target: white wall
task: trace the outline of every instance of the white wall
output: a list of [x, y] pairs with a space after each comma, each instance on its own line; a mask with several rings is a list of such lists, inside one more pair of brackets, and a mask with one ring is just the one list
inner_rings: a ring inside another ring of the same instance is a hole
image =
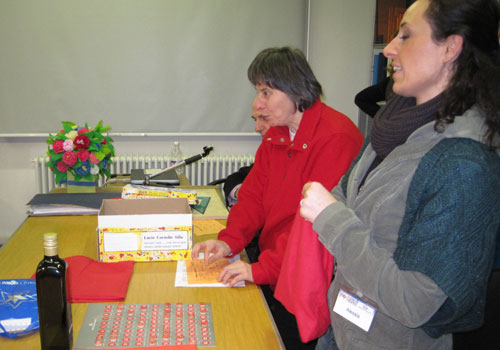
[[[375, 0], [311, 0], [311, 17], [309, 59], [314, 72], [324, 89], [324, 102], [348, 116], [357, 123], [358, 111], [353, 102], [354, 95], [369, 84], [371, 67], [372, 44], [375, 10]], [[5, 241], [25, 219], [26, 204], [35, 194], [34, 174], [31, 159], [46, 153], [45, 137], [0, 137], [0, 181], [3, 185], [0, 197], [0, 242]], [[179, 140], [184, 153], [189, 154], [199, 153], [204, 145], [213, 144], [217, 154], [231, 154], [254, 153], [260, 141], [259, 136], [236, 136], [196, 137], [189, 136], [169, 137], [115, 137], [116, 154], [162, 154], [169, 153], [173, 141]], [[1, 130], [1, 115], [0, 117], [0, 134]]]
[[287, 44], [303, 48], [305, 0], [181, 0], [52, 0], [46, 1], [17, 0], [13, 1], [0, 1], [0, 45], [2, 49], [0, 95], [0, 114], [17, 117], [3, 120], [2, 133], [37, 132], [52, 133], [52, 126], [65, 117], [76, 122], [86, 121], [93, 126], [102, 118], [118, 132], [153, 132], [159, 130], [171, 132], [243, 132], [251, 130], [251, 121], [239, 122], [238, 118], [222, 118], [221, 105], [235, 116], [247, 114], [247, 106], [252, 103], [254, 89], [247, 81], [246, 70], [254, 55], [266, 47]]
[[324, 102], [341, 112], [345, 114], [357, 123], [358, 119], [358, 109], [353, 102], [355, 94], [369, 85], [371, 72], [373, 44], [373, 33], [375, 18], [376, 0], [311, 0], [311, 19], [309, 54], [309, 61], [324, 90]]

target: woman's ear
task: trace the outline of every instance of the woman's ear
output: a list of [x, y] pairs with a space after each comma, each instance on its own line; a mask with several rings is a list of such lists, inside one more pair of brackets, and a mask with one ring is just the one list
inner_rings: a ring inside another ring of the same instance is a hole
[[453, 35], [448, 36], [444, 43], [445, 47], [444, 58], [444, 62], [452, 62], [456, 60], [456, 59], [460, 54], [462, 50], [463, 44], [463, 38], [462, 36], [457, 34], [453, 34]]

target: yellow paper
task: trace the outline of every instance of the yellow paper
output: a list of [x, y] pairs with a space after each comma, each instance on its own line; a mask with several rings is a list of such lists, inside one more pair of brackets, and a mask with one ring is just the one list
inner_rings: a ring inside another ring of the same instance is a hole
[[216, 220], [194, 220], [193, 222], [194, 234], [198, 236], [205, 235], [214, 234], [218, 234], [221, 230], [225, 228], [224, 224]]
[[216, 261], [206, 266], [204, 259], [188, 260], [185, 261], [187, 274], [188, 284], [199, 284], [218, 283], [217, 278], [222, 270], [226, 266], [230, 264], [229, 260], [224, 258]]

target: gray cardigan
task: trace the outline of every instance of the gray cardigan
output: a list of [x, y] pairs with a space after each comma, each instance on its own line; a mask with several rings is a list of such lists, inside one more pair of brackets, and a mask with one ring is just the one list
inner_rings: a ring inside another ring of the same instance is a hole
[[325, 247], [336, 257], [337, 270], [328, 294], [329, 302], [332, 309], [341, 284], [362, 293], [377, 304], [377, 312], [368, 333], [331, 311], [332, 325], [337, 343], [341, 349], [451, 349], [452, 340], [450, 332], [478, 327], [482, 320], [486, 282], [492, 262], [496, 235], [500, 226], [500, 156], [488, 150], [480, 141], [484, 132], [482, 120], [476, 110], [472, 109], [449, 125], [443, 133], [434, 132], [434, 122], [426, 124], [411, 134], [406, 143], [396, 148], [367, 177], [361, 190], [359, 185], [376, 155], [369, 144], [341, 183], [331, 192], [338, 201], [325, 209], [316, 219], [313, 227]]

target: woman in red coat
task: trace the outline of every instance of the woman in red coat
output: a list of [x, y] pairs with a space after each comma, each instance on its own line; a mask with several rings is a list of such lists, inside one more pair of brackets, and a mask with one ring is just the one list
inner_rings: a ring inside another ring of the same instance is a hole
[[195, 259], [202, 250], [208, 263], [227, 256], [240, 253], [259, 231], [259, 254], [257, 262], [250, 264], [238, 261], [226, 267], [219, 276], [219, 280], [232, 286], [242, 280], [270, 286], [273, 291], [276, 284], [292, 223], [301, 197], [301, 190], [304, 184], [311, 181], [317, 181], [331, 189], [339, 180], [360, 150], [363, 140], [361, 133], [348, 117], [322, 103], [320, 99], [322, 90], [301, 50], [284, 47], [266, 49], [259, 53], [248, 68], [248, 76], [257, 93], [255, 104], [271, 127], [265, 135], [257, 152], [254, 165], [238, 193], [238, 203], [231, 208], [226, 228], [219, 233], [218, 240], [209, 240], [195, 245], [192, 254]]

